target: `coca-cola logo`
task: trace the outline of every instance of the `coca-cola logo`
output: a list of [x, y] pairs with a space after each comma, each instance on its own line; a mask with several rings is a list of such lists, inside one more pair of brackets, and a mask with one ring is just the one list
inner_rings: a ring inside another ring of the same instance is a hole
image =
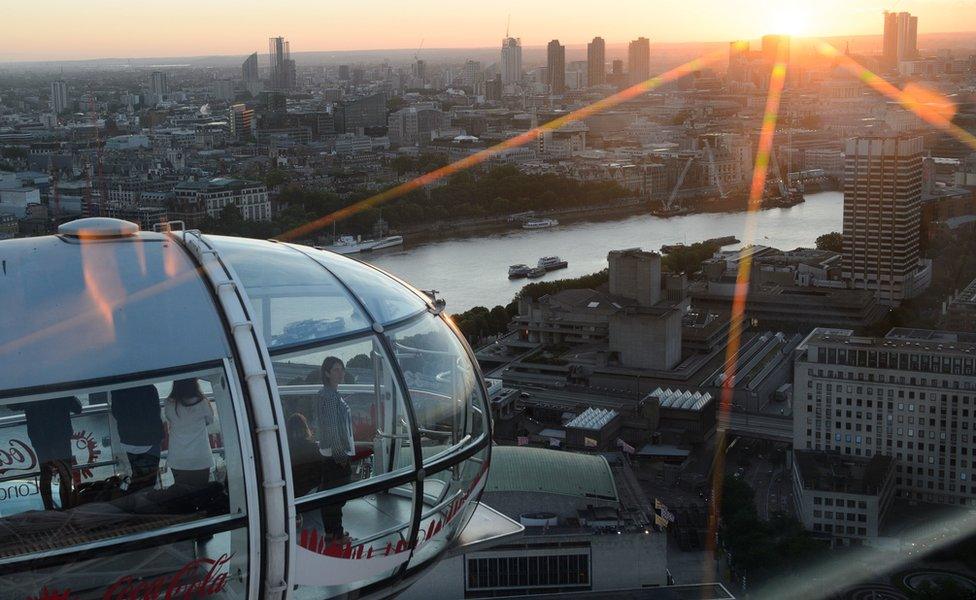
[[[102, 596], [102, 600], [192, 600], [220, 594], [226, 586], [229, 578], [229, 570], [221, 571], [229, 562], [234, 554], [224, 554], [216, 559], [199, 558], [187, 563], [174, 573], [147, 579], [143, 579], [130, 575], [123, 576], [110, 585]], [[56, 590], [44, 587], [37, 596], [29, 596], [27, 600], [70, 600], [71, 589]]]
[[[233, 555], [224, 554], [216, 559], [200, 558], [189, 562], [174, 574], [150, 579], [138, 579], [129, 575], [120, 578], [106, 589], [103, 600], [189, 600], [217, 595], [224, 590], [229, 577], [229, 572], [220, 570], [228, 564]], [[206, 574], [199, 579], [199, 572], [206, 568]]]
[[37, 468], [37, 457], [30, 445], [18, 439], [9, 439], [7, 447], [0, 447], [0, 476], [10, 471], [31, 471]]

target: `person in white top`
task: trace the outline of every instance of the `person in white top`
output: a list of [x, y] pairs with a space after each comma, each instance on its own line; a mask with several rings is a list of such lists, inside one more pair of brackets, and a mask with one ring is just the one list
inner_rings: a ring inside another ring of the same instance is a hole
[[208, 427], [214, 420], [213, 412], [208, 401], [201, 390], [197, 379], [184, 379], [175, 381], [164, 410], [165, 417], [168, 424], [168, 443], [167, 466], [172, 470], [175, 483], [196, 488], [205, 486], [209, 482], [210, 472], [213, 466], [213, 457], [209, 440]]

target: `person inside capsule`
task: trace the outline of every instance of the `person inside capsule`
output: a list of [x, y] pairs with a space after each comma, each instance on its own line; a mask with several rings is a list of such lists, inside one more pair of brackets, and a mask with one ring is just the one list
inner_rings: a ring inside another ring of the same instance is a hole
[[[318, 434], [319, 450], [322, 456], [321, 491], [348, 484], [352, 478], [352, 460], [355, 454], [355, 442], [350, 408], [339, 392], [339, 387], [345, 377], [345, 366], [339, 357], [329, 356], [323, 360], [321, 368], [322, 388], [316, 400], [316, 423]], [[321, 509], [325, 534], [335, 539], [342, 539], [348, 536], [342, 525], [342, 502], [327, 504]]]

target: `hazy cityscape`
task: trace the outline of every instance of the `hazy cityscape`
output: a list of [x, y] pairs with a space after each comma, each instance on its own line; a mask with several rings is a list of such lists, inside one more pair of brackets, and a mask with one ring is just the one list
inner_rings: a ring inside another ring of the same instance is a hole
[[426, 47], [422, 31], [411, 49], [304, 47], [272, 30], [249, 53], [126, 58], [123, 51], [63, 59], [0, 51], [0, 137], [0, 599], [33, 600], [199, 598], [565, 598], [651, 600], [811, 598], [917, 600], [976, 597], [976, 33], [938, 33], [917, 14], [894, 7], [871, 14], [869, 33], [814, 38], [800, 27], [751, 39], [660, 41], [650, 32], [623, 40], [600, 32], [524, 45], [516, 11], [500, 24], [495, 47]]

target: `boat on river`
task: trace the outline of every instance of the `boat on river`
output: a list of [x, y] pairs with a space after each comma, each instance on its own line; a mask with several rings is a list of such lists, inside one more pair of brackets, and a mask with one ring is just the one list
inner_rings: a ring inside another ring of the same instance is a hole
[[560, 269], [568, 267], [568, 262], [559, 258], [558, 256], [547, 256], [539, 259], [537, 263], [537, 267], [549, 271]]
[[522, 225], [522, 229], [540, 229], [553, 227], [559, 224], [558, 220], [547, 218], [542, 219], [532, 219], [525, 221]]

